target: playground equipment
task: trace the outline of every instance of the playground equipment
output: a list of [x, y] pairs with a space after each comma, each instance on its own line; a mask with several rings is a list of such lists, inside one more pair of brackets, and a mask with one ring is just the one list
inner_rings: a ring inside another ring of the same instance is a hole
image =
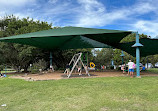
[[95, 64], [92, 62], [90, 62], [90, 66], [91, 68], [95, 68]]
[[[69, 64], [69, 66], [73, 64], [73, 66], [71, 70], [70, 69], [70, 73], [69, 71], [67, 76], [68, 76], [69, 79], [71, 75], [75, 68], [81, 68], [80, 70], [82, 70], [82, 69], [82, 65], [85, 70], [87, 75], [90, 76], [89, 72], [88, 71], [88, 66], [87, 65], [85, 66], [83, 62], [82, 57], [83, 54], [81, 53], [77, 53], [79, 54], [75, 54], [72, 58]], [[65, 70], [64, 73], [65, 74], [67, 70]], [[81, 72], [78, 74], [81, 75]], [[83, 58], [84, 60], [86, 59], [84, 58]]]

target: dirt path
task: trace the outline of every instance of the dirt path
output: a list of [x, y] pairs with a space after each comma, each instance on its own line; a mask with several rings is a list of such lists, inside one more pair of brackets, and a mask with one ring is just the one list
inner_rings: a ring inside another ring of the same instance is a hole
[[[16, 78], [28, 80], [32, 81], [43, 80], [55, 80], [64, 79], [68, 79], [66, 75], [67, 74], [65, 74], [61, 71], [57, 71], [52, 73], [38, 74], [30, 74], [26, 75], [26, 74], [21, 75], [11, 76], [11, 78]], [[80, 75], [77, 73], [73, 73], [70, 78], [88, 78], [103, 77], [114, 77], [123, 76], [127, 76], [127, 72], [126, 74], [121, 73], [123, 72], [117, 71], [108, 71], [104, 72], [90, 72], [90, 75], [92, 76], [87, 76], [89, 75], [82, 73], [84, 74]], [[158, 76], [158, 74], [157, 74], [141, 73], [141, 76]]]

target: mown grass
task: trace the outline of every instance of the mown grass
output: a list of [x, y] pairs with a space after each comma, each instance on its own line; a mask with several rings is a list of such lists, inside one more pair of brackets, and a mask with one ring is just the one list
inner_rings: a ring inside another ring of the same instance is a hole
[[106, 78], [85, 78], [65, 79], [61, 80], [39, 81], [26, 81], [18, 79], [4, 78], [0, 78], [0, 105], [5, 104], [8, 106], [4, 107], [0, 106], [0, 111], [158, 111], [158, 77], [144, 77], [140, 79], [139, 78], [119, 77], [108, 77]]

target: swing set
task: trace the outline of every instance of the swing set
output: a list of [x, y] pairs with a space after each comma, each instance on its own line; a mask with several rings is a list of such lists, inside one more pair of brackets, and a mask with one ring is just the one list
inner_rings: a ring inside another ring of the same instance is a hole
[[78, 69], [79, 75], [83, 75], [81, 74], [82, 72], [82, 67], [83, 67], [87, 75], [90, 76], [89, 72], [88, 71], [88, 52], [87, 54], [83, 53], [79, 53], [74, 55], [69, 63], [69, 66], [73, 65], [70, 71], [66, 70], [65, 69], [64, 74], [67, 73], [67, 77], [70, 78], [71, 75], [75, 69]]

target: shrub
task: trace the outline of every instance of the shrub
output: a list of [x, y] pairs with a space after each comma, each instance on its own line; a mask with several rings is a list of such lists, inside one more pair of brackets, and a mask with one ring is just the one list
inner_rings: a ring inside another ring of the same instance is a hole
[[31, 72], [33, 74], [39, 73], [39, 69], [32, 69]]
[[110, 69], [114, 69], [114, 66], [110, 66]]
[[0, 65], [0, 70], [3, 70], [4, 68], [4, 66], [2, 65]]
[[42, 59], [38, 61], [34, 63], [33, 63], [32, 67], [31, 67], [28, 69], [31, 73], [36, 74], [34, 73], [39, 73], [40, 72], [39, 69], [44, 70], [46, 67], [47, 66], [46, 61], [45, 61]]

